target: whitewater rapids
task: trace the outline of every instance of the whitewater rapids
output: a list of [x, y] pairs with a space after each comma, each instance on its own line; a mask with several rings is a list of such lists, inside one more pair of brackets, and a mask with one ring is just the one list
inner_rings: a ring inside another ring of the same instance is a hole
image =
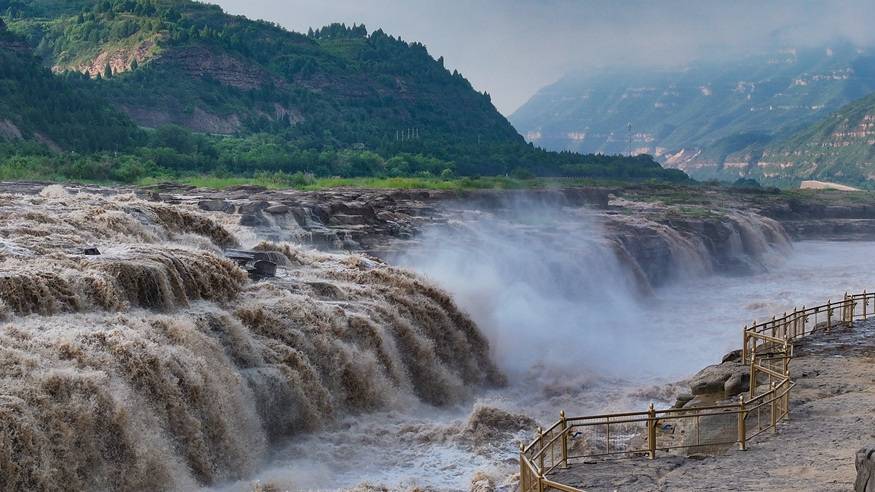
[[[69, 193], [51, 186], [38, 196], [0, 194], [0, 490], [150, 490], [189, 489], [247, 477], [258, 469], [272, 444], [298, 432], [318, 430], [345, 416], [424, 403], [436, 407], [456, 404], [486, 387], [501, 385], [504, 379], [490, 360], [488, 343], [468, 316], [461, 312], [447, 294], [414, 275], [361, 256], [314, 253], [285, 244], [261, 243], [282, 266], [279, 279], [252, 283], [235, 264], [223, 258], [221, 250], [240, 245], [237, 237], [213, 220], [189, 207], [146, 202], [131, 195], [109, 197]], [[85, 256], [83, 249], [96, 246], [101, 256]]]

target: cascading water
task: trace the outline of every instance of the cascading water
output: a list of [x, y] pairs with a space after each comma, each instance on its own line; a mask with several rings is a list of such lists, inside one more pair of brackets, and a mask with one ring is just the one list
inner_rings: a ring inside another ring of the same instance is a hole
[[646, 364], [646, 354], [620, 354], [618, 350], [627, 345], [626, 339], [639, 335], [632, 329], [641, 322], [637, 299], [644, 295], [633, 273], [619, 262], [611, 242], [606, 240], [597, 217], [581, 214], [579, 209], [565, 209], [522, 201], [510, 204], [497, 214], [472, 212], [446, 225], [428, 229], [418, 240], [419, 244], [392, 261], [421, 273], [453, 293], [460, 306], [473, 317], [492, 343], [493, 356], [502, 369], [516, 378], [538, 373], [581, 371], [600, 374], [621, 367], [616, 358], [625, 357]]
[[[258, 468], [273, 442], [298, 432], [318, 429], [345, 415], [423, 402], [440, 408], [470, 398], [477, 389], [502, 383], [502, 378], [488, 358], [488, 345], [469, 318], [459, 311], [447, 295], [407, 273], [364, 258], [307, 252], [285, 245], [261, 244], [283, 260], [284, 274], [270, 283], [250, 283], [241, 270], [218, 254], [219, 249], [237, 244], [237, 239], [210, 219], [192, 210], [145, 202], [130, 196], [69, 195], [55, 188], [35, 197], [0, 195], [0, 236], [3, 240], [0, 298], [5, 319], [0, 331], [0, 490], [186, 489], [248, 476]], [[98, 247], [101, 256], [82, 255], [84, 247]]]
[[[769, 256], [789, 245], [779, 224], [749, 212], [735, 211], [719, 222], [671, 220], [670, 225], [640, 216], [590, 211], [558, 202], [518, 200], [481, 207], [456, 206], [452, 222], [423, 231], [394, 262], [426, 275], [454, 297], [409, 273], [361, 256], [314, 253], [288, 244], [263, 243], [232, 214], [202, 214], [189, 207], [146, 202], [131, 196], [72, 195], [52, 186], [39, 196], [0, 195], [0, 448], [0, 480], [0, 489], [190, 489], [209, 485], [224, 490], [251, 490], [256, 479], [281, 489], [367, 487], [467, 489], [473, 480], [511, 487], [515, 443], [529, 437], [533, 425], [553, 421], [559, 408], [575, 414], [643, 407], [646, 400], [668, 401], [679, 388], [664, 385], [668, 378], [685, 376], [738, 345], [739, 326], [753, 318], [827, 295], [856, 277], [842, 261], [861, 262], [858, 250], [828, 256], [815, 245], [799, 247], [785, 264], [773, 264]], [[220, 251], [238, 245], [269, 251], [281, 265], [278, 279], [252, 284]], [[755, 275], [740, 279], [716, 274], [737, 270]], [[83, 247], [99, 248], [101, 256], [82, 255]], [[804, 282], [804, 290], [788, 293], [787, 286]]]

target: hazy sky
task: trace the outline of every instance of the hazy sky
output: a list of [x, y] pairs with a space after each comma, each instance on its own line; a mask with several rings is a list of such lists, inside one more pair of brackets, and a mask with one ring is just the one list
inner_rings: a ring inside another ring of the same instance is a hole
[[381, 28], [406, 40], [424, 42], [433, 56], [444, 56], [449, 69], [457, 68], [480, 90], [487, 90], [502, 113], [510, 114], [540, 88], [573, 69], [615, 65], [671, 65], [702, 57], [717, 57], [779, 47], [798, 47], [846, 40], [862, 46], [875, 45], [875, 0], [484, 0], [213, 0], [231, 13], [274, 21], [292, 30], [302, 31], [334, 22], [365, 23], [370, 30]]

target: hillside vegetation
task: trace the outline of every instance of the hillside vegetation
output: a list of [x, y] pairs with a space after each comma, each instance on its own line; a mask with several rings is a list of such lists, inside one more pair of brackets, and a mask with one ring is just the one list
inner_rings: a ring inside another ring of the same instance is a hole
[[[333, 25], [304, 34], [287, 31], [274, 24], [225, 14], [219, 7], [187, 0], [0, 0], [0, 13], [15, 39], [23, 40], [50, 71], [36, 72], [93, 102], [88, 107], [113, 121], [74, 113], [25, 124], [25, 115], [15, 117], [32, 130], [19, 136], [30, 141], [38, 132], [50, 138], [36, 141], [57, 152], [23, 152], [20, 145], [3, 147], [6, 163], [16, 161], [15, 171], [0, 171], [0, 179], [25, 169], [39, 169], [38, 175], [56, 173], [81, 179], [127, 179], [157, 174], [204, 173], [244, 175], [259, 173], [307, 173], [326, 176], [406, 176], [507, 175], [578, 176], [621, 179], [687, 179], [681, 172], [664, 170], [653, 160], [548, 152], [528, 144], [494, 107], [488, 94], [477, 92], [460, 73], [447, 71], [442, 60], [433, 58], [422, 44], [407, 42], [378, 30], [370, 33], [364, 26]], [[106, 142], [82, 143], [63, 136], [54, 126], [70, 128], [66, 121], [94, 127], [92, 133], [105, 137]], [[58, 150], [93, 153], [87, 156], [71, 156]], [[0, 102], [14, 108], [17, 95]], [[112, 132], [101, 130], [102, 125], [122, 129]], [[8, 75], [17, 84], [18, 73]], [[50, 92], [37, 85], [37, 93]], [[6, 140], [18, 136], [7, 131]]]
[[814, 180], [833, 181], [872, 189], [875, 182], [875, 93], [848, 105], [821, 121], [805, 128], [789, 137], [768, 145], [757, 159], [750, 161], [748, 166], [738, 169], [739, 174], [766, 181], [789, 185], [794, 185], [803, 180]]

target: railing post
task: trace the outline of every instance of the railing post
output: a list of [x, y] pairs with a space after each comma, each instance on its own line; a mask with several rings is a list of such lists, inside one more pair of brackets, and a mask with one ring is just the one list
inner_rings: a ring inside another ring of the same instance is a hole
[[563, 468], [568, 468], [568, 438], [566, 414], [565, 414], [564, 410], [560, 410], [560, 417], [561, 425], [560, 427], [562, 434], [561, 440], [562, 452], [561, 456]]
[[742, 359], [742, 364], [747, 363], [748, 351], [748, 337], [747, 326], [745, 325], [743, 329], [743, 336]]
[[771, 411], [771, 424], [773, 433], [777, 435], [777, 410], [776, 383], [772, 382], [770, 386], [771, 392], [771, 403], [770, 407]]
[[738, 442], [739, 450], [746, 451], [746, 412], [745, 407], [744, 396], [743, 394], [739, 396], [739, 402], [738, 425]]
[[519, 455], [520, 477], [520, 492], [528, 492], [527, 477], [527, 468], [525, 464], [524, 445], [521, 441], [519, 444]]
[[750, 372], [749, 394], [751, 400], [756, 396], [757, 380], [756, 364], [755, 361], [756, 355], [754, 352], [751, 356], [750, 367]]
[[648, 439], [649, 459], [655, 459], [656, 455], [656, 414], [653, 402], [650, 402], [648, 410], [648, 418], [647, 422], [648, 428]]
[[546, 453], [544, 451], [544, 434], [543, 429], [539, 426], [537, 429], [538, 440], [539, 446], [538, 445], [539, 450], [538, 469], [539, 476], [543, 474], [544, 466], [544, 457]]
[[863, 321], [867, 320], [867, 313], [868, 299], [867, 294], [865, 289], [863, 292]]
[[843, 307], [844, 305], [843, 316], [843, 322], [847, 324], [851, 322], [851, 318], [849, 315], [849, 309], [850, 301], [849, 296], [847, 292], [845, 292], [844, 297], [844, 301]]
[[827, 307], [827, 325], [826, 330], [828, 334], [831, 330], [832, 321], [832, 316], [833, 310], [831, 306], [831, 300], [828, 300]]

